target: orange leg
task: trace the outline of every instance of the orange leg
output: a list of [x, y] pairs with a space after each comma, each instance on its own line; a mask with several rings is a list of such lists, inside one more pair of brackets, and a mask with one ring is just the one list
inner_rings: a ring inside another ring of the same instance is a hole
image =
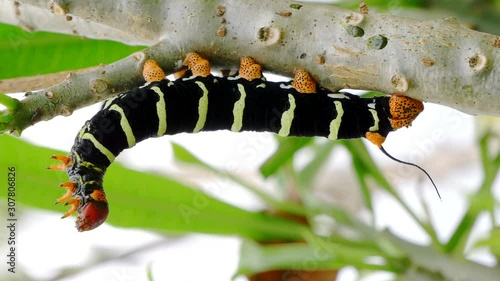
[[299, 93], [304, 93], [302, 94], [311, 93], [316, 93], [316, 87], [317, 87], [316, 83], [312, 77], [305, 69], [301, 68], [297, 68], [294, 72], [294, 78], [291, 84]]
[[56, 200], [57, 201], [53, 204], [58, 204], [63, 202], [67, 200], [72, 197], [74, 192], [76, 191], [75, 183], [71, 182], [65, 182], [60, 185], [60, 187], [66, 188], [67, 190], [65, 194], [63, 196]]
[[47, 168], [47, 169], [52, 170], [59, 170], [63, 171], [65, 170], [72, 165], [71, 160], [69, 157], [60, 155], [55, 155], [50, 157], [53, 159], [57, 160], [61, 162], [61, 164], [55, 165], [53, 165]]
[[64, 218], [65, 218], [71, 215], [76, 212], [81, 203], [81, 199], [77, 198], [70, 198], [66, 203], [65, 205], [71, 205], [71, 208], [61, 217]]
[[185, 68], [181, 69], [173, 74], [175, 80], [176, 78], [176, 80], [184, 76], [187, 70], [188, 69]]

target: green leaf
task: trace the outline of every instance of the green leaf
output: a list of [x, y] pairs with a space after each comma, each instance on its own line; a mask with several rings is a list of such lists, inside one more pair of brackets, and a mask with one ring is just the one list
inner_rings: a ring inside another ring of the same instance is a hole
[[328, 141], [323, 144], [319, 145], [312, 145], [311, 148], [313, 155], [312, 160], [300, 171], [295, 174], [295, 179], [296, 183], [292, 183], [291, 186], [296, 186], [297, 190], [300, 194], [301, 202], [305, 206], [305, 210], [309, 212], [307, 213], [310, 215], [314, 214], [313, 210], [321, 207], [322, 203], [314, 194], [314, 187], [315, 179], [318, 173], [322, 171], [322, 166], [331, 154], [331, 151], [337, 143], [334, 141]]
[[371, 192], [368, 186], [367, 181], [368, 177], [373, 177], [377, 182], [380, 185], [385, 189], [391, 194], [396, 194], [393, 189], [390, 185], [385, 179], [381, 172], [376, 165], [367, 150], [366, 147], [361, 140], [349, 140], [340, 142], [347, 148], [350, 153], [352, 157], [353, 166], [358, 177], [357, 177], [360, 183], [361, 191], [365, 204], [365, 205], [370, 211], [373, 215], [373, 203], [371, 197]]
[[479, 240], [481, 241], [476, 242], [476, 247], [487, 247], [491, 252], [497, 259], [500, 259], [500, 227], [496, 227], [491, 230], [490, 235], [487, 239]]
[[366, 168], [358, 158], [353, 157], [353, 163], [354, 170], [357, 176], [358, 181], [360, 186], [361, 192], [365, 205], [370, 212], [373, 219], [374, 212], [372, 199], [369, 185], [368, 184], [368, 174], [366, 170]]
[[202, 161], [186, 149], [180, 145], [175, 143], [172, 143], [173, 150], [175, 159], [188, 164], [194, 165], [212, 172], [221, 177], [227, 178], [245, 188], [253, 193], [266, 203], [269, 209], [282, 211], [283, 212], [298, 215], [304, 215], [305, 211], [302, 205], [295, 202], [287, 201], [279, 201], [275, 199], [269, 194], [265, 192], [259, 187], [246, 181], [242, 178], [230, 173], [218, 169]]
[[[0, 125], [1, 127], [2, 123], [8, 123], [12, 122], [13, 118], [13, 116], [9, 114], [5, 115], [0, 115]], [[1, 132], [4, 130], [0, 129], [0, 134], [4, 132]]]
[[150, 263], [152, 262], [148, 263], [146, 270], [147, 270], [147, 280], [150, 281], [154, 281], [152, 269], [152, 263]]
[[[480, 214], [484, 212], [493, 212], [495, 203], [491, 193], [491, 190], [498, 175], [498, 167], [490, 156], [491, 141], [498, 142], [498, 139], [492, 135], [491, 128], [492, 130], [491, 123], [480, 122], [479, 143], [484, 176], [483, 181], [478, 191], [469, 198], [469, 205], [445, 246], [444, 247], [445, 252], [461, 254], [464, 250], [470, 238], [474, 224], [475, 224]], [[494, 157], [495, 159], [499, 153], [495, 151]]]
[[18, 27], [11, 26], [4, 24], [0, 24], [0, 55], [2, 63], [0, 65], [0, 79], [3, 79], [52, 73], [68, 70], [74, 70], [113, 62], [125, 57], [136, 51], [144, 48], [128, 46], [117, 42], [103, 40], [94, 40], [77, 36], [73, 36], [44, 32], [36, 32], [30, 33]]
[[320, 237], [315, 237], [312, 244], [300, 242], [284, 244], [277, 244], [267, 245], [259, 244], [253, 241], [244, 241], [241, 248], [240, 261], [238, 267], [238, 275], [249, 275], [261, 272], [278, 269], [289, 270], [293, 269], [298, 270], [330, 270], [339, 269], [346, 266], [353, 265], [359, 268], [394, 271], [391, 267], [383, 265], [371, 264], [366, 259], [367, 256], [373, 256], [379, 254], [377, 250], [351, 247], [337, 244], [333, 241], [329, 241]]
[[175, 159], [184, 162], [188, 164], [191, 164], [203, 167], [208, 168], [208, 165], [204, 162], [199, 159], [193, 154], [181, 145], [174, 143], [172, 143], [172, 147]]
[[[176, 233], [199, 232], [216, 234], [235, 235], [260, 240], [291, 240], [300, 239], [307, 228], [295, 222], [269, 214], [246, 211], [213, 198], [198, 190], [194, 189], [175, 181], [158, 175], [142, 173], [125, 168], [115, 163], [109, 169], [104, 180], [106, 192], [110, 206], [110, 213], [107, 222], [116, 226], [131, 227]], [[68, 208], [60, 205], [53, 206], [53, 202], [64, 193], [63, 189], [57, 187], [60, 183], [68, 180], [67, 175], [61, 172], [44, 169], [55, 162], [48, 157], [62, 152], [49, 149], [37, 147], [7, 135], [0, 135], [0, 167], [4, 172], [0, 173], [0, 182], [6, 182], [7, 167], [16, 167], [16, 202], [39, 208], [56, 211], [62, 213]], [[2, 192], [0, 198], [5, 198], [8, 192]]]
[[16, 111], [20, 103], [20, 101], [9, 96], [3, 93], [0, 93], [0, 104], [5, 106], [9, 111]]
[[313, 141], [313, 138], [299, 137], [291, 137], [287, 138], [278, 138], [279, 144], [277, 151], [268, 159], [261, 165], [260, 170], [261, 174], [265, 177], [269, 177], [275, 173], [284, 165], [293, 159], [295, 153], [299, 150]]
[[[334, 141], [328, 141], [325, 143], [312, 146], [313, 152], [313, 156], [311, 161], [298, 173], [297, 177], [300, 184], [299, 187], [309, 187], [313, 185], [313, 181], [318, 173], [320, 172], [321, 168], [330, 155], [333, 148], [337, 143]], [[307, 192], [311, 190], [307, 188]]]

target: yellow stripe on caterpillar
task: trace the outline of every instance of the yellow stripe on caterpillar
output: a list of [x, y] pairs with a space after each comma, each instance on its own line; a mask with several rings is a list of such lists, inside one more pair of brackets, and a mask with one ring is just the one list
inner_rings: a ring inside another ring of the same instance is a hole
[[109, 110], [117, 111], [120, 115], [120, 125], [126, 137], [127, 141], [128, 147], [132, 147], [136, 144], [136, 140], [133, 131], [127, 118], [122, 108], [115, 104], [111, 106], [110, 106]]
[[296, 107], [295, 98], [290, 94], [288, 95], [289, 105], [289, 109], [284, 112], [283, 113], [281, 117], [281, 127], [278, 133], [278, 135], [285, 137], [289, 135], [290, 134], [290, 130], [294, 117], [294, 111]]
[[198, 110], [198, 120], [195, 127], [192, 133], [196, 133], [202, 130], [206, 122], [207, 115], [208, 109], [208, 90], [205, 85], [201, 82], [199, 81], [194, 82], [202, 89], [203, 93], [202, 97], [199, 99]]
[[88, 133], [84, 133], [81, 138], [81, 139], [85, 139], [91, 141], [96, 148], [104, 155], [106, 156], [110, 163], [111, 162], [112, 163], [115, 159], [115, 157], [113, 153], [99, 142], [92, 134]]
[[231, 127], [231, 131], [235, 132], [239, 132], [241, 129], [243, 125], [243, 116], [245, 107], [245, 103], [246, 93], [244, 86], [238, 83], [237, 87], [240, 94], [240, 96], [238, 100], [234, 103], [233, 108], [233, 123]]
[[164, 94], [159, 87], [155, 86], [151, 87], [151, 89], [158, 95], [159, 99], [157, 103], [156, 104], [156, 108], [158, 120], [158, 125], [157, 136], [162, 136], [166, 133], [167, 125], [167, 121], [166, 106], [164, 96]]
[[334, 101], [335, 109], [336, 107], [337, 116], [330, 122], [328, 139], [333, 140], [339, 139], [338, 138], [338, 133], [341, 125], [342, 119], [344, 112], [342, 104], [340, 101]]

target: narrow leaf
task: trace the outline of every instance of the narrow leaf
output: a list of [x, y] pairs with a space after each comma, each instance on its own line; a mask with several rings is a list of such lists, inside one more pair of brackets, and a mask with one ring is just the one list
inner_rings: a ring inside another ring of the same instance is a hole
[[261, 174], [265, 177], [268, 177], [274, 174], [280, 168], [287, 163], [293, 159], [295, 153], [302, 148], [312, 142], [313, 138], [297, 137], [292, 138], [279, 138], [279, 145], [277, 151], [265, 162], [261, 165], [260, 170]]
[[180, 145], [175, 143], [172, 143], [172, 147], [175, 159], [184, 162], [188, 164], [192, 164], [204, 167], [208, 167], [208, 165], [202, 161], [189, 151], [187, 149]]
[[313, 156], [311, 161], [298, 173], [297, 177], [300, 183], [299, 187], [304, 187], [311, 186], [315, 178], [320, 171], [325, 162], [329, 157], [333, 148], [337, 143], [333, 141], [329, 141], [323, 144], [313, 146]]
[[134, 52], [144, 48], [142, 47], [131, 47], [117, 42], [102, 40], [94, 40], [77, 36], [72, 36], [60, 34], [43, 32], [36, 32], [30, 33], [20, 28], [4, 24], [0, 24], [0, 51], [2, 62], [0, 65], [0, 79], [28, 76], [58, 72], [65, 70], [73, 70], [98, 65], [102, 63], [111, 63], [129, 55]]
[[[116, 163], [109, 168], [104, 180], [105, 188], [110, 206], [110, 213], [107, 222], [117, 226], [150, 229], [158, 231], [179, 233], [196, 232], [230, 235], [236, 235], [264, 241], [277, 239], [281, 240], [300, 239], [302, 233], [307, 228], [295, 222], [269, 214], [246, 211], [213, 198], [197, 190], [170, 179], [156, 175], [143, 173], [128, 169]], [[62, 153], [61, 152], [34, 146], [15, 138], [5, 135], [0, 135], [0, 169], [6, 169], [0, 176], [0, 182], [7, 182], [7, 167], [14, 167], [16, 172], [16, 201], [22, 204], [63, 213], [68, 210], [63, 206], [52, 203], [65, 192], [57, 185], [69, 179], [64, 172], [51, 171], [44, 169], [53, 163], [49, 156]], [[0, 198], [5, 198], [8, 192], [0, 193]]]
[[7, 95], [3, 93], [0, 93], [0, 104], [5, 106], [9, 111], [15, 111], [19, 105], [20, 103], [20, 101], [16, 99], [12, 98]]
[[261, 272], [278, 269], [289, 270], [333, 270], [352, 265], [365, 269], [387, 270], [392, 271], [392, 267], [384, 265], [372, 264], [366, 261], [366, 256], [373, 256], [374, 252], [370, 249], [366, 250], [347, 247], [328, 242], [321, 238], [315, 238], [323, 242], [314, 243], [314, 245], [300, 242], [284, 244], [263, 245], [252, 241], [244, 241], [241, 248], [240, 261], [238, 267], [238, 275], [249, 275]]

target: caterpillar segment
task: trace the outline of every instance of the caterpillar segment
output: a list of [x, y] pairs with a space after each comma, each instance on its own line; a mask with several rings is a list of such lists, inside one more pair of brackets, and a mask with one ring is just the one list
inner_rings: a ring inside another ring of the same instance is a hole
[[185, 132], [192, 133], [203, 131], [230, 130], [234, 132], [247, 131], [273, 132], [282, 136], [319, 136], [333, 140], [365, 137], [386, 153], [382, 145], [389, 133], [401, 127], [409, 126], [423, 108], [422, 103], [400, 95], [388, 97], [361, 98], [353, 94], [333, 92], [318, 86], [306, 70], [296, 69], [292, 82], [268, 82], [262, 75], [262, 67], [249, 57], [242, 57], [237, 76], [217, 77], [210, 75], [210, 63], [196, 53], [189, 53], [184, 60], [187, 70], [172, 81], [165, 78], [163, 72], [155, 61], [145, 63], [143, 76], [148, 83], [105, 102], [103, 108], [84, 125], [75, 138], [75, 142], [68, 156], [55, 156], [62, 164], [51, 166], [51, 170], [65, 170], [69, 177], [69, 181], [60, 185], [68, 190], [56, 203], [65, 202], [71, 206], [65, 217], [78, 212], [76, 226], [79, 231], [93, 230], [105, 221], [109, 213], [109, 206], [103, 186], [103, 179], [107, 168], [122, 151], [148, 138]]

